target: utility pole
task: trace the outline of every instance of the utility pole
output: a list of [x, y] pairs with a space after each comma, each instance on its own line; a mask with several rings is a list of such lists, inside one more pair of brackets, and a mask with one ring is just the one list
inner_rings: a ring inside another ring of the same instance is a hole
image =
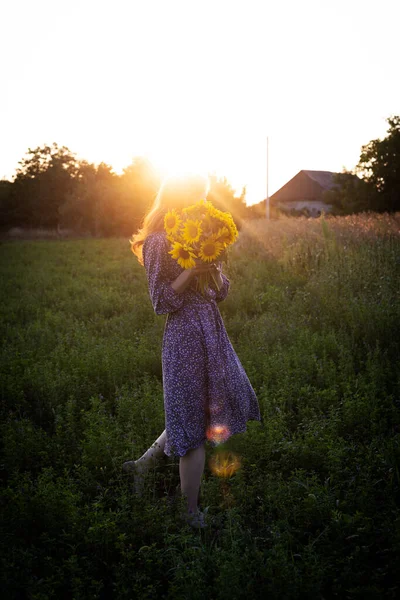
[[266, 217], [268, 221], [270, 218], [269, 194], [269, 139], [267, 135], [267, 165], [266, 176], [267, 174], [266, 181], [266, 193], [267, 191], [266, 200]]

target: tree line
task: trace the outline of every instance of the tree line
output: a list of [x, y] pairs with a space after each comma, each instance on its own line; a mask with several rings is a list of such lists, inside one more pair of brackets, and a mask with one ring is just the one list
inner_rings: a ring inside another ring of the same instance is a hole
[[389, 212], [400, 211], [400, 116], [394, 116], [386, 119], [388, 125], [387, 136], [383, 139], [375, 139], [362, 146], [359, 161], [354, 170], [345, 170], [341, 173], [336, 174], [335, 178], [336, 188], [324, 193], [324, 201], [333, 204], [336, 214], [348, 214], [370, 210], [376, 212]]
[[[51, 229], [69, 229], [78, 234], [83, 233], [98, 236], [129, 236], [141, 226], [144, 214], [152, 203], [161, 183], [160, 175], [148, 159], [136, 156], [120, 175], [114, 172], [111, 166], [103, 162], [97, 165], [77, 158], [67, 147], [55, 143], [28, 150], [24, 158], [20, 161], [13, 181], [0, 181], [0, 230], [4, 231], [13, 227]], [[332, 213], [342, 215], [370, 210], [377, 212], [391, 212], [400, 210], [400, 116], [387, 118], [389, 126], [386, 138], [373, 140], [362, 147], [359, 162], [353, 171], [346, 170], [335, 175], [336, 187], [324, 193], [324, 200], [333, 207]], [[265, 217], [265, 201], [250, 207], [246, 206], [246, 187], [238, 197], [226, 178], [211, 174], [209, 199], [219, 208], [231, 212], [239, 228], [243, 219]], [[279, 216], [277, 207], [271, 206], [271, 217]]]
[[[83, 233], [95, 236], [129, 236], [141, 226], [144, 215], [154, 199], [161, 183], [161, 176], [149, 160], [143, 157], [135, 157], [119, 176], [114, 172], [111, 166], [103, 162], [97, 165], [84, 160], [79, 160], [69, 148], [54, 143], [28, 150], [24, 158], [20, 161], [13, 181], [0, 181], [0, 228], [4, 231], [13, 227], [51, 229], [69, 229], [78, 234]], [[249, 215], [245, 199], [246, 189], [238, 196], [226, 178], [210, 174], [210, 190], [208, 198], [217, 208], [231, 212], [238, 225]]]
[[[400, 116], [394, 116], [387, 119], [388, 125], [387, 136], [383, 139], [375, 139], [362, 146], [359, 161], [353, 170], [344, 169], [342, 173], [335, 173], [333, 177], [334, 188], [323, 193], [322, 198], [324, 202], [331, 205], [331, 215], [342, 215], [353, 214], [366, 211], [381, 212], [391, 212], [400, 211]], [[248, 208], [249, 216], [258, 217], [265, 217], [265, 200]], [[280, 211], [272, 201], [271, 206], [271, 218], [279, 217]], [[299, 211], [293, 210], [292, 215], [308, 214], [306, 209]]]

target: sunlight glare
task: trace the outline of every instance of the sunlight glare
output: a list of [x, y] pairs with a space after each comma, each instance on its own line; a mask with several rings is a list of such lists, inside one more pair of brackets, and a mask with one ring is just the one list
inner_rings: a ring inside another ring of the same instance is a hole
[[226, 425], [222, 424], [218, 424], [208, 428], [206, 434], [207, 439], [217, 444], [222, 443], [227, 440], [230, 435], [230, 430]]
[[241, 463], [239, 457], [235, 453], [231, 452], [219, 452], [210, 459], [209, 464], [211, 471], [216, 475], [223, 478], [229, 478], [241, 467]]

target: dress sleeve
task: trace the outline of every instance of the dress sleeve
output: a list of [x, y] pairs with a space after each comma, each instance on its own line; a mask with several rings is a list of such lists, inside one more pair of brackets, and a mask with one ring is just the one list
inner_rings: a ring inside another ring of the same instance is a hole
[[180, 294], [171, 287], [167, 274], [167, 264], [168, 254], [165, 239], [159, 235], [150, 235], [145, 240], [143, 246], [143, 261], [146, 272], [150, 297], [154, 310], [156, 314], [163, 314], [173, 312], [182, 307], [184, 302], [184, 295]]
[[216, 290], [216, 299], [215, 297], [216, 302], [220, 302], [224, 300], [227, 296], [229, 291], [230, 283], [230, 281], [223, 272], [221, 274], [223, 282], [221, 287], [220, 290]]

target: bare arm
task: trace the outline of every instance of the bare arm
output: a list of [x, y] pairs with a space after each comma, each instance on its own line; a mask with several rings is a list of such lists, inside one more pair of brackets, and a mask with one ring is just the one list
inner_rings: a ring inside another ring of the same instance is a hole
[[222, 278], [220, 269], [214, 264], [206, 265], [202, 264], [198, 264], [197, 266], [190, 269], [185, 269], [170, 285], [176, 292], [181, 293], [189, 286], [194, 277], [201, 272], [213, 271], [220, 287], [222, 284]]
[[194, 276], [192, 269], [186, 269], [169, 285], [178, 293], [182, 293], [190, 284]]

